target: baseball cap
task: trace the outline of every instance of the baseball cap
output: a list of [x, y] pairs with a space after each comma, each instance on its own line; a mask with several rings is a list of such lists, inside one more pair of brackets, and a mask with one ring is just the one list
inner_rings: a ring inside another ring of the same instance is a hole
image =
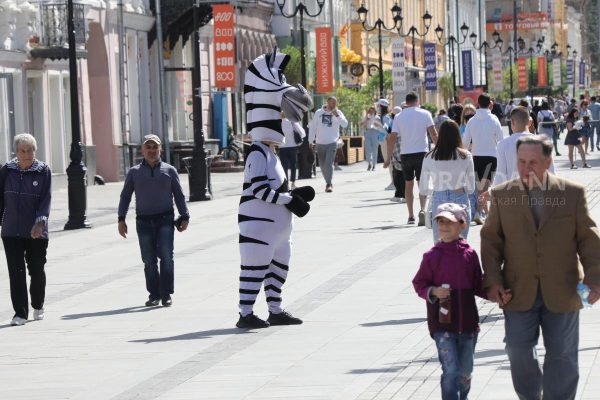
[[437, 207], [437, 209], [434, 218], [435, 219], [442, 217], [454, 222], [467, 222], [466, 206], [454, 203], [443, 203]]
[[154, 134], [144, 135], [143, 144], [144, 144], [149, 141], [154, 141], [156, 144], [161, 145], [161, 141], [159, 137], [156, 135]]
[[378, 105], [386, 107], [389, 107], [389, 101], [387, 99], [383, 98], [381, 98], [380, 100], [379, 98]]
[[402, 110], [403, 109], [399, 106], [395, 106], [392, 110], [393, 114], [397, 114], [401, 112]]

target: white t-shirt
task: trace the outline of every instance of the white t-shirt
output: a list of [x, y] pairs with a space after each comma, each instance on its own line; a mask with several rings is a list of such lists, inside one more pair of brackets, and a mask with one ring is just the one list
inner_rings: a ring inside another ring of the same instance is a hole
[[401, 154], [423, 153], [428, 151], [427, 129], [435, 124], [429, 111], [415, 106], [403, 109], [402, 112], [396, 115], [392, 127], [392, 132], [397, 134], [400, 139], [401, 147]]
[[463, 188], [468, 195], [475, 191], [475, 179], [473, 159], [471, 153], [467, 152], [467, 155], [465, 159], [458, 157], [454, 160], [434, 160], [431, 153], [424, 158], [422, 166], [421, 177], [419, 184], [419, 193], [422, 195], [427, 195], [434, 191], [455, 190]]
[[463, 143], [465, 147], [472, 143], [471, 153], [475, 156], [481, 156], [496, 157], [496, 151], [497, 145], [504, 137], [501, 125], [496, 116], [492, 114], [489, 109], [478, 109], [474, 117], [469, 120], [466, 126], [463, 138]]

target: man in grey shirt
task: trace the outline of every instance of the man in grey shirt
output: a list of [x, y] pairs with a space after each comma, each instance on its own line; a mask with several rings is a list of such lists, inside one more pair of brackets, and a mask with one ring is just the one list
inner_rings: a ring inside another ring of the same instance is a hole
[[[145, 135], [141, 151], [144, 159], [141, 163], [131, 168], [127, 174], [121, 195], [118, 210], [118, 230], [120, 235], [126, 239], [128, 229], [125, 219], [132, 195], [135, 191], [136, 203], [136, 226], [144, 269], [147, 289], [149, 293], [149, 300], [144, 304], [150, 307], [159, 305], [159, 299], [164, 307], [168, 307], [172, 305], [171, 295], [174, 291], [174, 263], [173, 259], [174, 239], [174, 227], [180, 232], [186, 231], [189, 221], [189, 213], [176, 168], [160, 160], [162, 150], [160, 137], [153, 135]], [[174, 222], [173, 199], [181, 216]], [[160, 258], [160, 274], [159, 272], [157, 258]]]

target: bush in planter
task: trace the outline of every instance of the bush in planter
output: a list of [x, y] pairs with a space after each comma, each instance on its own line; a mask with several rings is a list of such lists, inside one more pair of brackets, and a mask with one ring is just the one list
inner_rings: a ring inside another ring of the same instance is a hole
[[436, 114], [438, 109], [436, 105], [429, 103], [423, 103], [422, 105], [421, 103], [421, 108], [428, 110], [434, 117]]

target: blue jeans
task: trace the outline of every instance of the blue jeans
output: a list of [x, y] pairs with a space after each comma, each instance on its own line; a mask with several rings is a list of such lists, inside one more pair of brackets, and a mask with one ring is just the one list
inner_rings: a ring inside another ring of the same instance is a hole
[[369, 164], [373, 165], [373, 166], [377, 164], [378, 148], [379, 144], [378, 140], [379, 132], [375, 130], [369, 130], [364, 133], [365, 145], [365, 159]]
[[[136, 218], [136, 226], [144, 269], [147, 290], [151, 299], [161, 299], [168, 298], [174, 291], [174, 262], [173, 258], [174, 244], [174, 213], [148, 218]], [[160, 274], [159, 274], [157, 258], [160, 258]]]
[[[524, 312], [504, 311], [505, 321], [505, 337], [506, 349], [510, 361], [513, 386], [520, 400], [540, 400], [543, 392], [543, 400], [571, 400], [575, 398], [579, 376], [578, 367], [579, 312], [554, 313], [546, 308], [539, 288], [537, 297], [533, 306], [530, 310]], [[541, 327], [546, 353], [542, 372], [538, 361], [536, 347], [539, 337]]]
[[[466, 212], [468, 221], [466, 221], [467, 226], [462, 233], [463, 238], [466, 239], [469, 231], [469, 227], [471, 218], [469, 195], [464, 191], [445, 190], [447, 191], [434, 191], [432, 197], [432, 217], [434, 217], [438, 206], [444, 203], [453, 203], [465, 205], [467, 209]], [[440, 238], [436, 219], [432, 219], [432, 226], [434, 243], [438, 242]]]
[[477, 340], [477, 333], [467, 333], [435, 332], [433, 335], [438, 351], [438, 357], [442, 367], [441, 386], [442, 396], [442, 400], [466, 400], [471, 387], [471, 375], [473, 371], [474, 357], [474, 352]]

